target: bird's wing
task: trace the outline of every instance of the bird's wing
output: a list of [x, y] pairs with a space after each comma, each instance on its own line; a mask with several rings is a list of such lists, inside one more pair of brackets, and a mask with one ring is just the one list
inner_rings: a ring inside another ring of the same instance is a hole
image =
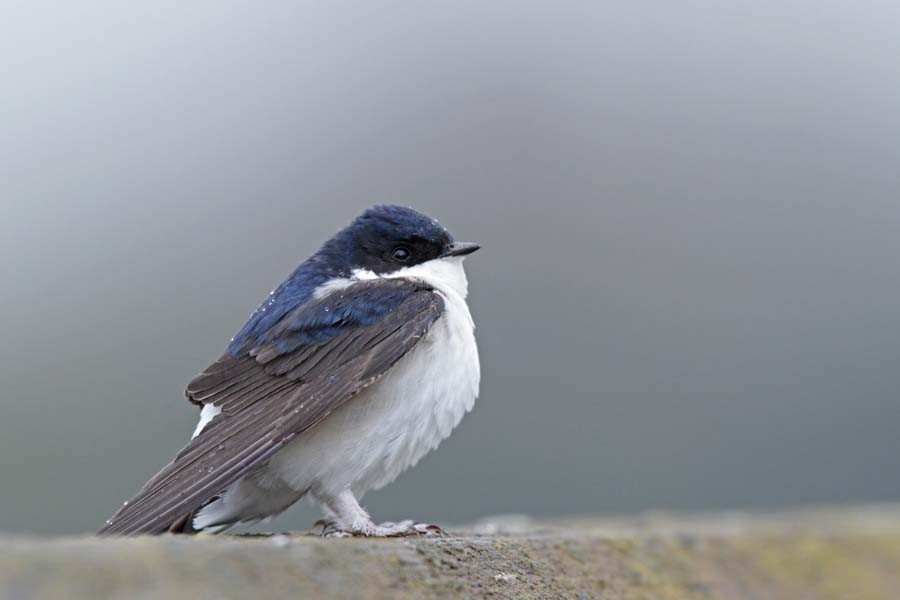
[[444, 310], [442, 296], [416, 282], [398, 279], [378, 279], [357, 283], [306, 303], [285, 315], [276, 325], [241, 348], [237, 355], [227, 353], [191, 382], [185, 392], [193, 403], [217, 405], [222, 411], [184, 449], [109, 520], [99, 532], [102, 536], [163, 532], [198, 509], [244, 475], [270, 458], [274, 453], [366, 387], [372, 384], [417, 344]]

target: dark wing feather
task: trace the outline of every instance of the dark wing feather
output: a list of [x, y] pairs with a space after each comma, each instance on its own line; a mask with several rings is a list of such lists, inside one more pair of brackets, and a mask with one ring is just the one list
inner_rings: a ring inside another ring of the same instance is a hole
[[[270, 335], [237, 357], [227, 353], [189, 384], [186, 394], [193, 403], [218, 405], [223, 411], [193, 440], [98, 532], [102, 535], [124, 535], [163, 532], [198, 509], [252, 469], [266, 462], [275, 452], [381, 376], [418, 342], [444, 310], [440, 295], [409, 281], [383, 281], [355, 285], [361, 289], [344, 291], [341, 298], [349, 297], [339, 318], [315, 316], [315, 300], [284, 318]], [[386, 285], [399, 294], [388, 310], [366, 308], [371, 314], [359, 316], [362, 297]], [[320, 326], [328, 328], [327, 335], [310, 329]], [[331, 305], [340, 312], [341, 303]], [[305, 319], [312, 323], [297, 327]]]

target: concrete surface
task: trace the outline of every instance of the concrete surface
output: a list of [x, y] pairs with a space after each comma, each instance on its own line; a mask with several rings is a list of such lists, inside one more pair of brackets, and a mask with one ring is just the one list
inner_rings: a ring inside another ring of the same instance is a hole
[[809, 509], [752, 515], [740, 513], [700, 515], [655, 514], [618, 519], [584, 517], [552, 521], [533, 521], [519, 517], [495, 517], [465, 528], [450, 528], [448, 537], [391, 539], [323, 539], [314, 535], [158, 537], [101, 540], [90, 536], [52, 539], [0, 537], [0, 597], [13, 599], [148, 598], [355, 598], [367, 599], [478, 598], [668, 599], [859, 600], [900, 598], [900, 505]]

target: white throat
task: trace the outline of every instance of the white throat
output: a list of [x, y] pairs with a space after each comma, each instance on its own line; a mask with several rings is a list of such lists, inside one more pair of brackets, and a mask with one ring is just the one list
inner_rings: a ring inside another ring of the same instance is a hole
[[463, 266], [463, 257], [450, 257], [436, 259], [410, 267], [403, 268], [395, 272], [383, 275], [384, 278], [406, 278], [419, 280], [448, 296], [457, 295], [460, 299], [465, 300], [468, 292], [468, 281]]
[[465, 302], [468, 291], [468, 282], [463, 266], [463, 257], [449, 257], [435, 259], [418, 265], [402, 268], [396, 271], [380, 275], [365, 269], [354, 269], [350, 278], [340, 278], [329, 281], [317, 288], [314, 293], [315, 297], [322, 298], [336, 291], [347, 287], [356, 282], [381, 278], [385, 279], [404, 278], [419, 280], [436, 290], [446, 297]]

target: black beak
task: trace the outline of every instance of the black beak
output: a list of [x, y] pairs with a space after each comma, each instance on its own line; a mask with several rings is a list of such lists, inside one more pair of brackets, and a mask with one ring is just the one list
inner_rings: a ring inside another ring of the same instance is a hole
[[447, 246], [441, 256], [442, 257], [466, 256], [476, 251], [480, 248], [480, 245], [475, 243], [460, 242], [456, 242]]

